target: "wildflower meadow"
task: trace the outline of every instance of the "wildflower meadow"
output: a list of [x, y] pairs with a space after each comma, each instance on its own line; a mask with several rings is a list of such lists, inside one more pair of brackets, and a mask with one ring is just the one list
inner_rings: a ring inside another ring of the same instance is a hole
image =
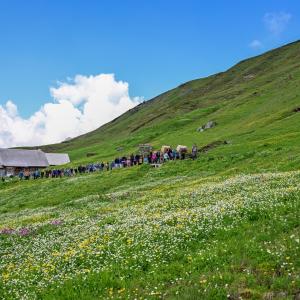
[[[96, 193], [47, 207], [42, 206], [20, 210], [13, 208], [1, 213], [0, 232], [0, 298], [7, 299], [198, 299], [199, 295], [204, 299], [228, 299], [273, 297], [291, 299], [299, 292], [300, 283], [299, 238], [300, 171], [230, 176], [225, 177], [213, 176], [206, 179], [199, 177], [174, 176], [169, 180], [146, 180], [143, 184], [117, 187], [105, 193]], [[89, 180], [92, 176], [88, 177], [75, 180]]]

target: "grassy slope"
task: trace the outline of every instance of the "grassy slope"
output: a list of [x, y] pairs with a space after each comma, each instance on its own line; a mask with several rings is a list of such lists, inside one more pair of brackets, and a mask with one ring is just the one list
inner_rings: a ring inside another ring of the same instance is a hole
[[[48, 150], [69, 151], [75, 163], [88, 161], [86, 152], [99, 153], [94, 159], [108, 159], [114, 157], [117, 146], [125, 146], [124, 154], [136, 150], [136, 145], [142, 142], [151, 142], [158, 147], [162, 144], [190, 144], [195, 141], [201, 146], [217, 140], [229, 140], [230, 144], [219, 147], [200, 157], [197, 161], [171, 162], [156, 170], [144, 166], [61, 179], [0, 184], [0, 228], [30, 228], [29, 236], [0, 235], [0, 298], [16, 298], [75, 299], [124, 298], [207, 299], [226, 299], [228, 293], [232, 299], [244, 298], [259, 299], [292, 299], [299, 290], [299, 218], [299, 172], [300, 160], [300, 113], [292, 113], [293, 108], [300, 106], [300, 43], [298, 42], [241, 63], [224, 73], [187, 83], [144, 104], [97, 130], [67, 143], [47, 146]], [[209, 120], [218, 121], [218, 127], [198, 134], [195, 129]], [[55, 226], [48, 223], [56, 219], [63, 220], [63, 225]], [[269, 172], [264, 175], [243, 176], [242, 174]], [[245, 79], [246, 75], [254, 75], [253, 79]]]
[[[92, 159], [86, 157], [86, 153], [91, 152], [97, 153], [93, 160], [109, 159], [117, 155], [135, 152], [139, 143], [152, 143], [155, 147], [159, 147], [163, 144], [170, 144], [174, 146], [178, 144], [186, 144], [190, 146], [195, 141], [200, 147], [216, 140], [228, 140], [233, 144], [229, 151], [238, 153], [242, 151], [255, 150], [265, 144], [272, 146], [272, 150], [282, 147], [284, 151], [279, 155], [284, 159], [290, 155], [290, 151], [299, 150], [294, 148], [299, 144], [300, 115], [291, 111], [300, 104], [300, 87], [299, 83], [300, 73], [300, 42], [297, 42], [242, 62], [225, 72], [202, 79], [196, 80], [186, 83], [147, 102], [142, 104], [110, 123], [92, 132], [65, 143], [44, 147], [48, 150], [69, 152], [73, 161], [88, 161]], [[214, 120], [218, 122], [217, 127], [204, 133], [197, 133], [196, 129], [209, 120]], [[115, 150], [119, 145], [124, 147], [123, 153], [119, 153]], [[249, 79], [249, 75], [255, 76]]]

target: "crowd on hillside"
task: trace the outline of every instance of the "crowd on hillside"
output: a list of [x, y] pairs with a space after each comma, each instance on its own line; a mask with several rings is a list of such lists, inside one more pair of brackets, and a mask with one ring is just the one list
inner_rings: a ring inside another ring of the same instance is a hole
[[[155, 166], [159, 165], [168, 161], [177, 160], [183, 160], [188, 157], [196, 160], [197, 156], [198, 150], [196, 145], [193, 145], [191, 153], [189, 153], [186, 146], [178, 146], [175, 150], [168, 146], [163, 146], [160, 151], [151, 151], [147, 154], [132, 154], [129, 156], [118, 157], [113, 160], [109, 162], [104, 162], [90, 163], [86, 165], [80, 165], [76, 167], [69, 167], [54, 169], [49, 169], [43, 170], [37, 169], [32, 171], [28, 170], [21, 170], [17, 176], [20, 180], [24, 180], [46, 178], [54, 178], [69, 177], [79, 175], [77, 174], [91, 173], [99, 171], [109, 171], [115, 169], [122, 168], [126, 168], [138, 165], [147, 164]], [[3, 177], [1, 181], [6, 181]]]

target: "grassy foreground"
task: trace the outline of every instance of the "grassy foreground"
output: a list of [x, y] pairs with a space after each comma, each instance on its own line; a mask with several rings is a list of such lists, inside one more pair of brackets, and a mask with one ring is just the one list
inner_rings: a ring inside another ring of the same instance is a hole
[[[26, 182], [13, 181], [0, 184], [0, 299], [230, 299], [300, 299], [300, 133], [300, 41], [242, 62], [225, 72], [202, 79], [191, 81], [138, 106], [115, 120], [88, 134], [60, 144], [45, 146], [43, 150], [69, 152], [73, 165], [110, 159], [135, 152], [139, 143], [150, 143], [157, 149], [163, 144], [191, 146], [195, 141], [199, 147], [217, 144], [197, 160], [169, 162], [158, 170], [144, 166], [85, 175], [72, 178], [34, 180]], [[212, 119], [218, 126], [200, 133], [196, 129]]]
[[[300, 233], [300, 171], [243, 175], [206, 175], [198, 168], [202, 160], [170, 163], [157, 170], [150, 170], [146, 166], [98, 174], [86, 175], [80, 177], [4, 184], [0, 187], [4, 199], [1, 204], [0, 239], [0, 298], [7, 299], [238, 299], [293, 299], [299, 293], [300, 281], [299, 241]], [[74, 182], [78, 187], [74, 192]], [[88, 188], [94, 185], [94, 191]]]

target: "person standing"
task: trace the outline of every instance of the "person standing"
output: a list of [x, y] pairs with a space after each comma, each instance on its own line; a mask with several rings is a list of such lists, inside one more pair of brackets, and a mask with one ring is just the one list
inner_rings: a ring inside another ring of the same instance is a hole
[[197, 157], [197, 155], [198, 149], [196, 144], [193, 144], [192, 151], [192, 158], [194, 161]]
[[24, 176], [24, 174], [22, 170], [19, 172], [19, 179], [22, 180]]
[[24, 174], [24, 176], [25, 180], [29, 180], [30, 178], [30, 173], [29, 169], [25, 169]]

